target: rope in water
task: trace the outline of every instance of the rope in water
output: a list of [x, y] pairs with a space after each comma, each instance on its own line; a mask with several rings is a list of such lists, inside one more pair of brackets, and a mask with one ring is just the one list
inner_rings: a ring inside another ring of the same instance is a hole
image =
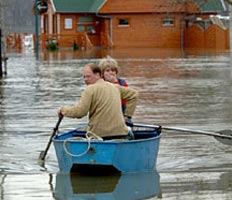
[[[86, 154], [89, 150], [91, 146], [91, 141], [103, 141], [103, 139], [92, 132], [90, 131], [88, 131], [85, 136], [87, 137], [83, 138], [85, 137], [74, 137], [66, 138], [68, 139], [64, 140], [63, 145], [64, 150], [66, 153], [67, 154], [73, 157], [80, 157]], [[87, 149], [83, 152], [79, 154], [75, 154], [77, 155], [71, 153], [67, 148], [67, 142], [74, 141], [75, 141], [78, 140], [87, 141]]]

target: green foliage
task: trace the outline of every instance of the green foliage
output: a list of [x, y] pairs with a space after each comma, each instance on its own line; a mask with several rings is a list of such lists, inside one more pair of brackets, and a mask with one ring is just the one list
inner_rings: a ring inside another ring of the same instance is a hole
[[55, 42], [51, 42], [50, 44], [49, 42], [48, 49], [49, 50], [54, 51], [58, 50], [58, 47], [56, 43]]

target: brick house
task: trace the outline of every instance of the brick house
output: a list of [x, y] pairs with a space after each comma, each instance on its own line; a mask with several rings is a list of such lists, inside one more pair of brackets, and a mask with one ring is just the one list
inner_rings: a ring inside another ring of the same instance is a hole
[[202, 4], [203, 0], [196, 3], [189, 1], [185, 4], [175, 3], [175, 0], [95, 0], [37, 0], [47, 2], [47, 11], [40, 14], [41, 25], [40, 30], [40, 38], [43, 49], [47, 46], [46, 42], [51, 40], [57, 42], [60, 48], [70, 48], [76, 43], [79, 47], [90, 48], [94, 46], [122, 48], [123, 47], [138, 47], [161, 48], [208, 48], [229, 49], [229, 28], [221, 27], [219, 23], [213, 23], [210, 19], [210, 15], [226, 12], [226, 7], [223, 0], [208, 0]]

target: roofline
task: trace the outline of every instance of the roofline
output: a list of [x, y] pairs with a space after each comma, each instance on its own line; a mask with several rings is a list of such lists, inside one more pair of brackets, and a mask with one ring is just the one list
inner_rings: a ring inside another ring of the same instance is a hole
[[[57, 12], [57, 11], [54, 4], [53, 0], [50, 0], [52, 7], [55, 13], [74, 13], [76, 12], [71, 12], [63, 11]], [[104, 0], [104, 1], [98, 8], [96, 12], [87, 12], [90, 13], [97, 13], [95, 14], [99, 13], [99, 11], [104, 5], [107, 1], [108, 0]], [[87, 13], [85, 12], [77, 12], [80, 13]]]
[[227, 10], [224, 0], [221, 0], [221, 3], [223, 7], [224, 11], [226, 11]]
[[52, 7], [55, 13], [56, 13], [56, 10], [53, 0], [50, 0]]
[[[212, 13], [216, 14], [215, 13], [217, 14], [221, 12], [225, 12], [226, 11], [226, 7], [224, 1], [222, 0], [218, 0], [221, 2], [223, 9], [223, 11], [217, 11], [219, 10], [215, 11], [208, 11], [200, 12], [201, 14], [205, 13], [206, 14]], [[64, 13], [68, 13], [68, 14], [72, 13], [76, 13], [75, 11], [71, 11], [69, 12], [65, 11], [61, 11], [57, 12], [56, 8], [54, 4], [53, 0], [50, 0], [52, 7], [55, 13], [62, 13], [62, 14]], [[104, 2], [102, 2], [102, 3], [98, 8], [96, 12], [77, 12], [79, 13], [83, 13], [96, 14], [100, 14], [99, 12], [100, 10], [104, 5], [107, 1], [108, 0], [104, 0]]]
[[107, 1], [108, 0], [104, 0], [104, 1], [98, 8], [97, 14], [98, 12], [99, 14], [99, 11]]

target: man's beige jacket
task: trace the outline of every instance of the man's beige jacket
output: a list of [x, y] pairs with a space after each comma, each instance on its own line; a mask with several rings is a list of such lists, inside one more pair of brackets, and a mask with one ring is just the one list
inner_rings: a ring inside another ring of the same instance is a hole
[[135, 110], [138, 97], [138, 93], [134, 90], [128, 87], [121, 86], [107, 82], [102, 79], [100, 79], [95, 83], [87, 86], [87, 87], [82, 94], [79, 102], [72, 106], [63, 106], [61, 109], [62, 114], [67, 117], [74, 118], [81, 118], [89, 114], [88, 130], [101, 137], [108, 136], [128, 135], [128, 129], [125, 122], [122, 112], [121, 105], [121, 99], [125, 99], [127, 103], [125, 114], [127, 116], [133, 116]]

